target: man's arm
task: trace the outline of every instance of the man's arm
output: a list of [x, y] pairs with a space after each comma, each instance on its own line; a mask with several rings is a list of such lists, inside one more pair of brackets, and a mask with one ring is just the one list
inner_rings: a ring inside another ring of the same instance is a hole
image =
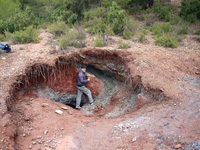
[[89, 80], [84, 80], [83, 77], [85, 76], [81, 76], [79, 77], [82, 84], [83, 83], [87, 83], [88, 81]]

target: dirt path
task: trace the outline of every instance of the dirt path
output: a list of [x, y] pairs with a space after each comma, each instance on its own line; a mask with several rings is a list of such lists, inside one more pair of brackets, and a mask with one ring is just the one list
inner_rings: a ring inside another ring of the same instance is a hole
[[[115, 50], [109, 47], [101, 49], [86, 48], [79, 52], [82, 57], [95, 58], [101, 57], [102, 53], [109, 54], [118, 54], [125, 62], [131, 76], [134, 77], [139, 76], [145, 91], [149, 91], [152, 93], [159, 91], [165, 94], [165, 101], [154, 101], [138, 109], [132, 109], [120, 116], [113, 118], [106, 118], [93, 115], [87, 115], [82, 111], [75, 110], [69, 107], [66, 111], [61, 108], [66, 105], [43, 98], [31, 97], [24, 97], [16, 102], [14, 109], [8, 110], [5, 101], [10, 95], [9, 91], [19, 75], [26, 75], [26, 68], [37, 63], [48, 64], [53, 66], [56, 59], [60, 56], [68, 57], [72, 54], [63, 55], [59, 53], [51, 54], [54, 49], [49, 42], [52, 41], [52, 35], [43, 31], [40, 35], [42, 39], [40, 43], [35, 44], [17, 45], [11, 47], [16, 51], [13, 53], [0, 55], [0, 68], [1, 72], [0, 79], [0, 114], [1, 119], [0, 126], [0, 149], [4, 150], [9, 149], [25, 150], [29, 149], [40, 150], [45, 150], [54, 149], [61, 150], [65, 149], [100, 150], [105, 149], [114, 150], [145, 149], [143, 150], [157, 149], [161, 150], [166, 149], [173, 149], [177, 144], [181, 144], [181, 149], [200, 149], [200, 73], [200, 52], [197, 48], [192, 49], [188, 49], [184, 47], [173, 49], [154, 46], [150, 44], [143, 45], [135, 42], [129, 50]], [[63, 115], [55, 113], [56, 110], [63, 110]], [[123, 106], [113, 103], [109, 106]], [[84, 109], [89, 108], [87, 104]]]

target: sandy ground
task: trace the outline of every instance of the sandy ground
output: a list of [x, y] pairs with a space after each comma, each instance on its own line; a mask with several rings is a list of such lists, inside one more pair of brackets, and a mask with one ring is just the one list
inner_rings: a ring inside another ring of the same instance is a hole
[[[159, 149], [157, 150], [181, 148], [182, 149], [200, 149], [200, 57], [199, 44], [192, 38], [186, 37], [186, 41], [183, 45], [176, 49], [166, 48], [154, 46], [151, 41], [144, 44], [128, 41], [125, 42], [130, 42], [131, 48], [125, 50], [115, 49], [119, 46], [116, 43], [120, 37], [112, 37], [114, 42], [107, 47], [100, 49], [95, 49], [90, 45], [82, 51], [85, 53], [92, 53], [96, 57], [105, 51], [105, 54], [111, 51], [119, 51], [120, 55], [124, 60], [129, 70], [132, 77], [140, 75], [143, 86], [146, 88], [161, 90], [166, 97], [165, 101], [154, 101], [136, 110], [130, 110], [121, 116], [112, 118], [106, 118], [93, 115], [86, 115], [84, 112], [75, 110], [67, 106], [67, 111], [61, 108], [66, 105], [43, 98], [39, 98], [33, 97], [29, 99], [25, 97], [17, 100], [14, 109], [8, 111], [5, 101], [10, 95], [9, 91], [12, 85], [16, 80], [18, 76], [26, 73], [26, 68], [36, 63], [46, 63], [54, 66], [56, 57], [63, 56], [62, 52], [52, 54], [52, 50], [61, 51], [52, 45], [53, 39], [51, 34], [44, 31], [40, 34], [41, 38], [41, 42], [36, 44], [12, 45], [13, 53], [5, 54], [0, 54], [0, 67], [1, 71], [0, 78], [0, 114], [1, 119], [0, 126], [0, 149], [4, 150], [9, 149], [25, 150], [29, 149], [40, 150], [48, 150], [53, 149], [62, 150], [66, 149], [83, 150], [100, 150], [104, 149], [115, 150], [130, 150], [134, 149], [143, 150]], [[70, 49], [65, 51], [66, 55], [70, 55], [75, 50]], [[63, 115], [54, 112], [57, 110], [63, 110]], [[91, 43], [91, 38], [87, 38], [88, 43]]]

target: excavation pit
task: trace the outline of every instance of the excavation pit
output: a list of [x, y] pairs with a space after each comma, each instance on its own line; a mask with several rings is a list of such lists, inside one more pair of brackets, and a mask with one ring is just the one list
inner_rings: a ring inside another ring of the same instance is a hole
[[17, 81], [13, 84], [13, 88], [11, 91], [12, 98], [8, 99], [7, 104], [8, 108], [11, 108], [13, 103], [12, 100], [19, 101], [29, 101], [33, 100], [37, 98], [44, 98], [65, 104], [74, 108], [76, 103], [77, 83], [77, 75], [79, 71], [80, 66], [83, 64], [87, 66], [87, 72], [92, 75], [91, 79], [86, 85], [87, 88], [91, 90], [93, 98], [96, 100], [94, 105], [89, 105], [88, 100], [86, 95], [82, 96], [81, 110], [86, 114], [93, 115], [108, 117], [115, 117], [123, 114], [128, 111], [139, 108], [148, 103], [152, 101], [152, 99], [157, 100], [162, 100], [163, 96], [162, 91], [152, 89], [144, 88], [142, 84], [140, 76], [136, 76], [132, 77], [129, 72], [129, 68], [127, 68], [126, 63], [126, 59], [128, 56], [125, 57], [124, 54], [116, 51], [106, 53], [103, 51], [100, 53], [96, 54], [95, 51], [82, 51], [84, 52], [73, 55], [69, 57], [60, 57], [55, 61], [55, 65], [41, 64], [35, 64], [31, 66], [26, 69], [26, 74], [18, 77]]
[[[41, 69], [36, 69], [36, 66], [32, 67], [33, 71], [37, 70], [42, 71], [37, 77], [33, 77], [29, 79], [27, 84], [20, 84], [20, 89], [15, 93], [15, 97], [17, 101], [27, 101], [25, 102], [31, 101], [37, 98], [44, 98], [58, 102], [69, 106], [75, 109], [76, 101], [77, 86], [76, 88], [77, 75], [81, 64], [75, 64], [74, 66], [67, 64], [58, 66], [54, 70], [49, 68], [45, 70], [45, 66], [37, 66]], [[81, 107], [83, 107], [84, 112], [88, 114], [93, 114], [98, 113], [99, 115], [103, 115], [114, 116], [119, 115], [123, 113], [127, 110], [128, 106], [133, 107], [136, 103], [136, 97], [138, 93], [128, 92], [130, 88], [127, 84], [123, 82], [123, 78], [120, 74], [113, 73], [108, 70], [101, 70], [91, 65], [87, 65], [87, 72], [92, 75], [90, 82], [85, 85], [91, 90], [93, 97], [96, 101], [94, 106], [90, 106], [86, 95], [83, 95], [82, 98]], [[114, 114], [110, 114], [111, 111], [106, 108], [111, 105], [115, 106], [114, 102], [115, 100], [117, 104], [121, 102], [123, 108]], [[50, 73], [47, 73], [48, 71], [49, 69]]]

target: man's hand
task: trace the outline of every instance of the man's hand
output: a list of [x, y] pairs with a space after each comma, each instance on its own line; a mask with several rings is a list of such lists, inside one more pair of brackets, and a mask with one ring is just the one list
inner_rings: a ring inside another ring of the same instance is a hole
[[90, 81], [90, 78], [88, 78], [88, 81]]

